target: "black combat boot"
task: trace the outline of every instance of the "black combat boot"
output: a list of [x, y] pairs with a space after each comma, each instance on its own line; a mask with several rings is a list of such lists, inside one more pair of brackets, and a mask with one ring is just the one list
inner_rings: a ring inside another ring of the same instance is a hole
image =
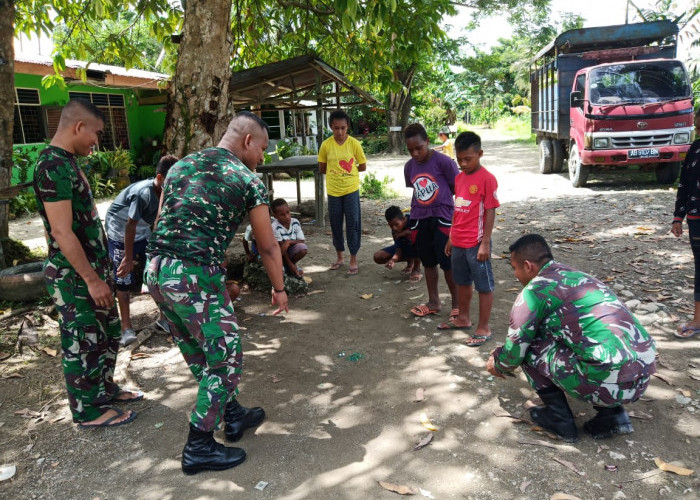
[[594, 406], [598, 413], [594, 418], [584, 423], [584, 431], [595, 439], [602, 439], [611, 437], [615, 434], [628, 434], [634, 431], [628, 415], [623, 406], [607, 407]]
[[531, 417], [534, 422], [545, 430], [553, 433], [563, 440], [571, 443], [576, 442], [578, 438], [577, 429], [575, 424], [574, 417], [568, 404], [565, 393], [557, 387], [551, 387], [537, 393], [545, 405], [533, 407], [530, 411]]
[[192, 475], [202, 471], [215, 470], [225, 470], [237, 466], [245, 460], [246, 456], [245, 451], [240, 448], [232, 447], [227, 447], [217, 442], [213, 437], [213, 431], [202, 431], [190, 424], [190, 428], [187, 442], [183, 450], [182, 457], [182, 469], [185, 474]]
[[227, 441], [235, 442], [241, 438], [245, 429], [256, 427], [262, 423], [265, 417], [265, 413], [263, 409], [259, 407], [251, 408], [247, 408], [240, 405], [234, 398], [226, 404], [224, 416], [225, 424], [225, 434]]

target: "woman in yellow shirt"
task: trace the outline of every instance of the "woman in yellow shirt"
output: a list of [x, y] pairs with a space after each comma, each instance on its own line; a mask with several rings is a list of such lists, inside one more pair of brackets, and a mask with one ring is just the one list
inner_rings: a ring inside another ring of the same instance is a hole
[[359, 172], [366, 170], [366, 158], [360, 142], [348, 135], [350, 120], [348, 115], [343, 110], [336, 110], [329, 116], [329, 123], [333, 136], [324, 141], [319, 149], [318, 158], [320, 172], [326, 175], [326, 186], [328, 197], [328, 210], [332, 234], [333, 244], [337, 253], [337, 260], [330, 265], [330, 270], [338, 270], [344, 263], [344, 254], [343, 219], [345, 219], [348, 249], [350, 253], [348, 275], [356, 275], [359, 271], [357, 260], [361, 239], [361, 216], [359, 190]]

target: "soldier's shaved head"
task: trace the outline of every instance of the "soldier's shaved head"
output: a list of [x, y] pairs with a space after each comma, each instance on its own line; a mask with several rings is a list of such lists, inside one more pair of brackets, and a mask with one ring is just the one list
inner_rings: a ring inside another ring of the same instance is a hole
[[59, 128], [69, 127], [72, 126], [79, 121], [86, 121], [91, 118], [100, 120], [104, 123], [105, 119], [104, 115], [101, 110], [100, 110], [90, 102], [84, 99], [73, 99], [68, 102], [61, 112], [59, 123]]
[[548, 262], [553, 259], [552, 252], [545, 239], [541, 236], [537, 234], [526, 234], [510, 245], [509, 250], [514, 258], [519, 262], [529, 261], [541, 267]]
[[241, 111], [233, 117], [229, 124], [226, 132], [217, 147], [219, 147], [227, 149], [235, 154], [249, 169], [254, 170], [257, 165], [263, 162], [264, 152], [268, 145], [268, 126], [261, 118], [252, 113], [245, 111]]

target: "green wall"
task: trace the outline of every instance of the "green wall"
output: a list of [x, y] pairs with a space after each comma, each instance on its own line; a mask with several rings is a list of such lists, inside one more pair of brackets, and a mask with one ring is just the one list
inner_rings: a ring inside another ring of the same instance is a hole
[[[68, 101], [68, 91], [120, 94], [124, 95], [131, 150], [138, 163], [138, 159], [142, 149], [146, 142], [150, 145], [152, 140], [157, 140], [160, 148], [165, 122], [165, 105], [149, 105], [139, 106], [137, 96], [131, 89], [107, 88], [90, 85], [69, 83], [65, 89], [54, 86], [47, 89], [42, 87], [41, 82], [42, 76], [16, 73], [15, 78], [15, 87], [39, 89], [41, 106], [64, 106]], [[34, 160], [44, 145], [42, 142], [37, 144], [15, 145], [14, 149], [26, 151]], [[17, 169], [13, 167], [12, 184], [18, 183], [19, 179]], [[34, 167], [32, 166], [29, 173], [29, 179], [31, 180]], [[150, 156], [150, 151], [147, 147], [146, 157]]]

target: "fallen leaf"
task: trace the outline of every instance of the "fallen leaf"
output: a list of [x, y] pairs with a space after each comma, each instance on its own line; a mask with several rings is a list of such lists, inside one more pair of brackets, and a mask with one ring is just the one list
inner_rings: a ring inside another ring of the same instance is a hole
[[531, 482], [532, 481], [523, 481], [520, 486], [520, 488], [519, 488], [522, 493], [525, 493], [526, 489], [530, 486]]
[[556, 493], [550, 497], [550, 500], [581, 500], [580, 498], [575, 496], [564, 493], [557, 492], [559, 493]]
[[360, 296], [363, 299], [368, 300], [366, 299], [371, 299], [373, 296], [372, 292], [367, 294], [364, 294]]
[[[582, 471], [576, 468], [576, 466], [572, 463], [563, 459], [556, 457], [552, 457], [553, 460], [568, 468], [575, 473], [580, 476], [585, 476], [586, 474]], [[562, 497], [565, 498], [569, 498], [567, 497]]]
[[516, 287], [511, 287], [513, 288], [509, 288], [504, 291], [511, 292], [516, 292], [520, 291], [520, 289]]
[[416, 402], [420, 402], [424, 400], [425, 399], [424, 394], [424, 389], [422, 388], [418, 388], [416, 391], [416, 393], [414, 401]]
[[15, 372], [15, 373], [8, 374], [3, 376], [2, 379], [20, 378], [24, 378], [24, 376], [20, 374]]
[[421, 424], [427, 429], [431, 431], [435, 432], [439, 430], [439, 428], [434, 425], [425, 413], [421, 413], [420, 418]]
[[45, 347], [41, 349], [41, 351], [52, 357], [56, 357], [57, 353], [57, 350], [51, 348]]
[[414, 297], [410, 297], [410, 300], [416, 300], [423, 297], [424, 295], [425, 294], [421, 294], [419, 295], [418, 295]]
[[279, 376], [275, 375], [272, 379], [272, 383], [278, 383], [283, 380], [283, 378]]
[[679, 389], [679, 392], [684, 396], [688, 398], [690, 398], [692, 394], [690, 391], [682, 389]]
[[627, 414], [632, 418], [634, 418], [646, 420], [653, 420], [653, 416], [649, 414], [640, 411], [632, 410]]
[[313, 282], [312, 278], [308, 276], [303, 276], [303, 279], [305, 283], [310, 284]]
[[654, 461], [658, 468], [664, 471], [668, 472], [672, 472], [679, 475], [686, 476], [692, 475], [694, 472], [694, 470], [687, 469], [682, 467], [671, 464], [664, 461], [657, 456]]
[[136, 353], [133, 353], [131, 356], [132, 361], [133, 359], [150, 358], [151, 356], [151, 355], [146, 353], [140, 352]]
[[414, 495], [418, 493], [416, 489], [405, 485], [398, 485], [391, 483], [383, 481], [378, 481], [379, 485], [386, 490], [390, 491], [395, 492], [401, 495]]
[[433, 438], [433, 434], [428, 434], [425, 436], [414, 446], [413, 451], [417, 451], [428, 445], [432, 440]]
[[522, 439], [517, 441], [520, 444], [526, 444], [531, 445], [542, 446], [555, 449], [557, 448], [557, 446], [542, 440], [536, 440]]
[[65, 416], [57, 416], [49, 422], [53, 424], [65, 419]]
[[41, 413], [38, 412], [27, 408], [23, 408], [25, 409], [15, 411], [14, 414], [26, 418], [36, 418], [41, 416]]
[[658, 378], [667, 384], [671, 386], [675, 386], [674, 385], [669, 379], [662, 375], [658, 373], [655, 373], [652, 375]]

